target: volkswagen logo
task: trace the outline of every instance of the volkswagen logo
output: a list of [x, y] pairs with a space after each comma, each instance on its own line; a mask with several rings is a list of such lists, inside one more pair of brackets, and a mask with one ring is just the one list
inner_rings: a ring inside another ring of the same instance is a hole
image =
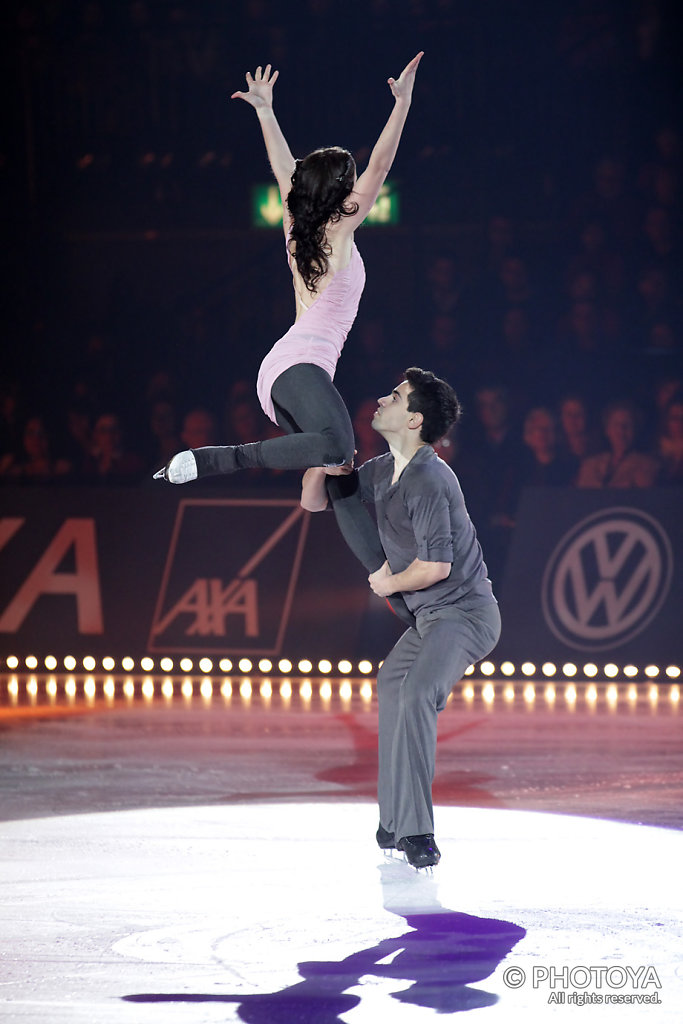
[[546, 567], [542, 583], [542, 602], [544, 617], [550, 629], [560, 640], [572, 647], [588, 651], [598, 651], [622, 645], [642, 631], [659, 611], [667, 595], [673, 575], [673, 557], [671, 544], [665, 531], [652, 516], [632, 508], [610, 508], [585, 518], [564, 535], [553, 552]]

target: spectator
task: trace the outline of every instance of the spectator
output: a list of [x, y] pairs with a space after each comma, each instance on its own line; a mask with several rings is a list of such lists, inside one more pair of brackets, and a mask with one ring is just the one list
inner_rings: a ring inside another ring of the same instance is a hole
[[196, 408], [185, 414], [181, 434], [181, 440], [187, 448], [196, 448], [218, 444], [215, 416], [205, 408]]
[[466, 420], [461, 427], [462, 447], [459, 451], [455, 463], [455, 470], [468, 496], [468, 507], [487, 554], [487, 562], [493, 578], [499, 576], [502, 571], [516, 511], [519, 488], [518, 474], [523, 451], [521, 444], [512, 425], [508, 393], [502, 385], [487, 384], [479, 387], [475, 394], [475, 407], [476, 419], [469, 429]]
[[572, 281], [578, 273], [587, 272], [592, 274], [596, 282], [599, 293], [608, 300], [614, 300], [622, 294], [624, 286], [624, 256], [610, 244], [605, 225], [598, 219], [589, 220], [580, 227], [577, 249], [568, 263], [566, 274], [567, 281]]
[[85, 474], [89, 482], [131, 484], [141, 480], [145, 467], [141, 456], [125, 448], [122, 427], [118, 416], [112, 413], [99, 415], [94, 425], [92, 450], [85, 468]]
[[657, 441], [657, 451], [660, 462], [660, 470], [657, 482], [663, 485], [683, 486], [683, 390], [671, 397], [664, 411], [662, 424]]
[[525, 456], [520, 463], [519, 484], [529, 486], [544, 485], [567, 486], [573, 483], [577, 473], [579, 464], [578, 459], [572, 459], [558, 453], [556, 420], [554, 415], [548, 408], [539, 406], [530, 410], [525, 417], [523, 431], [523, 440], [526, 447]]
[[582, 396], [577, 393], [571, 393], [565, 395], [559, 402], [559, 421], [560, 427], [559, 450], [571, 459], [576, 460], [577, 468], [581, 461], [598, 450], [598, 443], [589, 428], [587, 406]]
[[179, 447], [179, 440], [177, 432], [175, 410], [172, 403], [168, 399], [160, 398], [155, 400], [150, 409], [148, 426], [150, 435], [148, 465], [155, 470], [166, 464]]
[[629, 247], [637, 236], [638, 216], [638, 202], [628, 189], [624, 165], [620, 160], [607, 156], [600, 159], [595, 166], [592, 186], [580, 199], [577, 205], [576, 214], [579, 224], [597, 220], [606, 225], [610, 235], [620, 248]]
[[73, 466], [75, 479], [82, 478], [92, 450], [92, 417], [89, 403], [75, 398], [67, 405], [65, 422], [66, 434], [64, 441], [64, 448], [65, 454]]
[[586, 488], [612, 487], [617, 488], [642, 488], [652, 486], [657, 478], [658, 466], [656, 459], [635, 449], [638, 421], [638, 411], [630, 400], [621, 400], [610, 403], [603, 413], [603, 429], [609, 445], [608, 450], [587, 458], [581, 463], [577, 485]]
[[644, 242], [643, 259], [650, 266], [658, 266], [668, 271], [673, 282], [680, 283], [682, 257], [677, 229], [671, 211], [661, 206], [654, 206], [649, 208], [646, 214], [643, 225]]
[[6, 455], [0, 462], [0, 473], [10, 481], [45, 483], [66, 477], [73, 471], [69, 460], [55, 456], [52, 451], [52, 445], [42, 416], [32, 416], [26, 421], [23, 431], [22, 453], [17, 457]]

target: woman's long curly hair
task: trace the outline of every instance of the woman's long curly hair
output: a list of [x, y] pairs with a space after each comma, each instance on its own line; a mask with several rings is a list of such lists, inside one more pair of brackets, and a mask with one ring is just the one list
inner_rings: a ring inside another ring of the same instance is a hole
[[291, 179], [292, 187], [287, 198], [287, 205], [293, 220], [291, 231], [290, 247], [299, 272], [309, 291], [315, 292], [318, 281], [327, 273], [331, 248], [326, 240], [325, 231], [327, 223], [340, 221], [341, 217], [355, 214], [359, 208], [356, 203], [345, 204], [355, 183], [355, 163], [351, 153], [339, 147], [329, 147], [316, 150], [297, 162]]

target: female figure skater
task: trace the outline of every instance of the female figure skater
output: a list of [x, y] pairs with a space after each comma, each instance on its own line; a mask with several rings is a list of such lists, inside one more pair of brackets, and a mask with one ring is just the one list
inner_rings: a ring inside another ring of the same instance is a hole
[[232, 94], [255, 108], [260, 123], [268, 156], [282, 199], [288, 261], [292, 273], [296, 304], [296, 322], [275, 345], [262, 362], [256, 386], [265, 413], [286, 432], [284, 436], [247, 444], [205, 447], [179, 452], [154, 476], [178, 485], [207, 475], [224, 474], [247, 468], [302, 469], [313, 467], [337, 467], [340, 474], [349, 471], [354, 455], [354, 437], [349, 414], [332, 381], [339, 355], [355, 318], [365, 279], [364, 265], [354, 242], [354, 233], [373, 206], [394, 159], [411, 102], [416, 71], [423, 54], [419, 52], [396, 79], [388, 78], [395, 105], [372, 151], [366, 170], [357, 179], [354, 158], [344, 149], [333, 147], [316, 150], [300, 161], [294, 159], [273, 111], [272, 92], [279, 73], [266, 66], [246, 75], [247, 91]]

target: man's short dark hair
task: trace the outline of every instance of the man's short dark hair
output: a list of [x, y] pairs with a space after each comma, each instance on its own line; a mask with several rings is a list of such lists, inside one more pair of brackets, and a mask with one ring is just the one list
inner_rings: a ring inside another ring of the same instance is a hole
[[422, 413], [423, 421], [420, 433], [423, 441], [431, 444], [435, 443], [445, 435], [453, 424], [457, 422], [461, 414], [461, 406], [453, 388], [445, 381], [437, 377], [432, 372], [416, 367], [406, 369], [404, 376], [412, 388], [408, 398], [407, 407], [409, 411]]

